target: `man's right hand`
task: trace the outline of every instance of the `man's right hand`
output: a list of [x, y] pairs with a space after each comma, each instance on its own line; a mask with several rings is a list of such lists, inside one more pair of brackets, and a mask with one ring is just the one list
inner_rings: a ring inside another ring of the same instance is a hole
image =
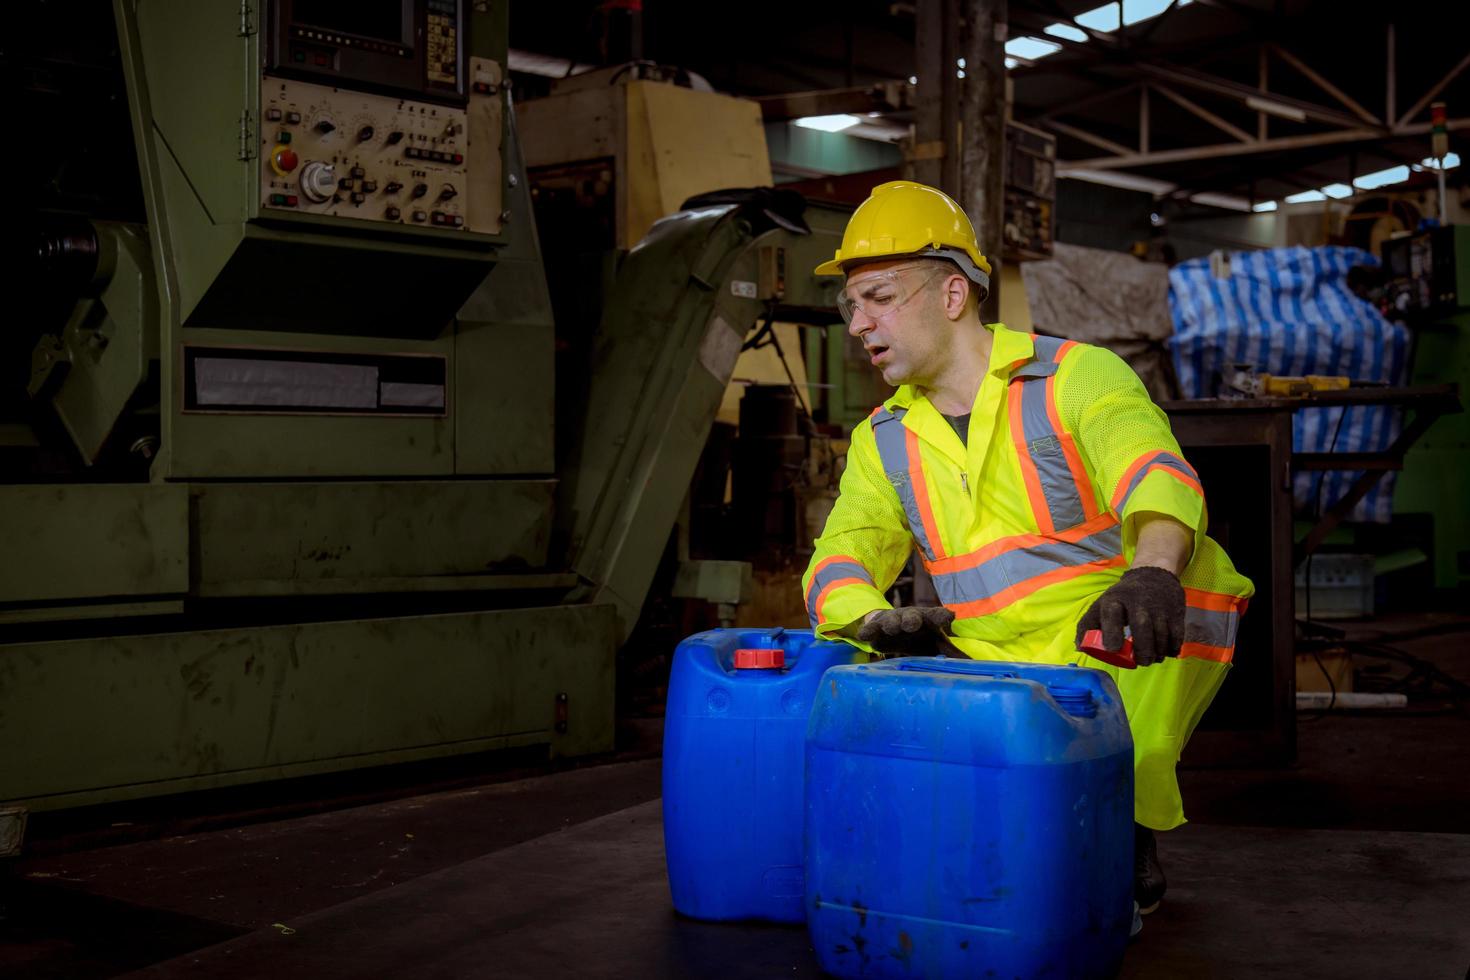
[[882, 656], [929, 656], [940, 655], [965, 656], [951, 641], [948, 630], [956, 616], [953, 612], [943, 607], [906, 607], [898, 609], [875, 610], [866, 617], [855, 638], [870, 645]]

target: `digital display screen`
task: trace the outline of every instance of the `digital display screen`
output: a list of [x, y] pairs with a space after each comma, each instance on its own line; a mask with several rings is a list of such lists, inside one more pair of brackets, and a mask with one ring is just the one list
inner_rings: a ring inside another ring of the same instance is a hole
[[382, 40], [398, 44], [411, 42], [404, 32], [404, 5], [398, 0], [295, 0], [293, 7], [293, 18], [296, 23], [360, 37]]

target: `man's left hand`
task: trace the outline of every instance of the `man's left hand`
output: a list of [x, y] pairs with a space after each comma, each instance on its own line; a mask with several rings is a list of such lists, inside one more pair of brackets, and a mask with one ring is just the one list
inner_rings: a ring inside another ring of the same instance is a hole
[[1104, 648], [1113, 652], [1123, 647], [1125, 625], [1131, 631], [1135, 661], [1141, 668], [1178, 655], [1185, 636], [1185, 593], [1179, 579], [1167, 569], [1154, 566], [1138, 566], [1128, 570], [1120, 580], [1103, 593], [1081, 618], [1076, 632], [1076, 645], [1080, 646], [1083, 634], [1090, 629], [1101, 629]]

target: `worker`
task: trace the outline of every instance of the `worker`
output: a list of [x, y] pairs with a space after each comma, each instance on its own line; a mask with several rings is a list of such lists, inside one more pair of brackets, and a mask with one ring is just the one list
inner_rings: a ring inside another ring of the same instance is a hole
[[[1127, 364], [1107, 349], [982, 323], [979, 312], [992, 273], [968, 218], [949, 196], [922, 184], [898, 180], [878, 186], [850, 218], [839, 250], [815, 274], [846, 277], [836, 302], [850, 330], [895, 393], [854, 429], [839, 493], [802, 582], [808, 613], [820, 637], [845, 640], [879, 656], [962, 654], [976, 659], [1086, 665], [1110, 673], [1123, 698], [1135, 744], [1135, 897], [1142, 912], [1157, 909], [1166, 887], [1153, 832], [1173, 829], [1185, 821], [1174, 769], [1183, 748], [1230, 667], [1239, 620], [1254, 589], [1206, 532], [1206, 507], [1198, 476], [1183, 456], [1165, 417]], [[916, 550], [943, 605], [893, 609], [884, 595]], [[1106, 650], [1119, 651], [1130, 634], [1138, 669], [1122, 669], [1077, 652], [1084, 630], [1100, 629]]]

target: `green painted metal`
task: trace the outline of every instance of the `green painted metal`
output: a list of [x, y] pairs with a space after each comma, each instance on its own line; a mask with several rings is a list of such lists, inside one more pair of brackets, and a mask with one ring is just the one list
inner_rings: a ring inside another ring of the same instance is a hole
[[335, 580], [352, 590], [364, 590], [378, 579], [463, 576], [546, 567], [554, 480], [438, 482], [414, 481], [377, 482], [202, 484], [191, 487], [195, 545], [192, 580], [199, 595], [284, 591], [292, 584]]
[[[790, 307], [828, 308], [833, 305], [834, 281], [817, 279], [806, 272], [836, 251], [845, 213], [812, 208], [806, 212], [813, 234], [799, 235], [767, 225], [759, 226], [738, 206], [720, 206], [680, 213], [661, 220], [623, 262], [606, 301], [593, 355], [595, 369], [578, 445], [562, 489], [560, 518], [568, 529], [574, 569], [590, 582], [588, 596], [618, 604], [625, 637], [633, 626], [673, 526], [746, 334], [777, 303]], [[758, 254], [762, 248], [784, 248], [789, 275], [784, 296], [761, 295]]]
[[6, 799], [40, 810], [523, 745], [546, 744], [555, 755], [577, 755], [612, 749], [611, 657], [616, 621], [611, 606], [586, 605], [444, 615], [13, 644], [0, 651], [0, 782]]
[[188, 525], [188, 493], [185, 487], [158, 485], [0, 485], [0, 515], [4, 515], [4, 560], [0, 562], [0, 595], [5, 603], [50, 605], [60, 601], [181, 596], [188, 591], [189, 544]]
[[98, 263], [90, 294], [82, 297], [59, 337], [45, 336], [33, 355], [33, 370], [29, 388], [32, 398], [48, 398], [85, 462], [95, 464], [114, 435], [129, 403], [143, 387], [158, 356], [158, 314], [152, 263], [145, 229], [111, 222], [98, 222], [94, 225], [98, 246]]
[[[1394, 507], [1396, 513], [1431, 513], [1434, 520], [1434, 571], [1436, 587], [1448, 589], [1470, 585], [1470, 459], [1470, 411], [1441, 416], [1406, 453], [1403, 470], [1395, 484]], [[1470, 392], [1470, 314], [1461, 314], [1437, 323], [1415, 325], [1412, 384], [1458, 383], [1460, 393]], [[1461, 296], [1470, 296], [1470, 242], [1465, 249], [1456, 251], [1461, 263], [1460, 280], [1467, 285]]]

